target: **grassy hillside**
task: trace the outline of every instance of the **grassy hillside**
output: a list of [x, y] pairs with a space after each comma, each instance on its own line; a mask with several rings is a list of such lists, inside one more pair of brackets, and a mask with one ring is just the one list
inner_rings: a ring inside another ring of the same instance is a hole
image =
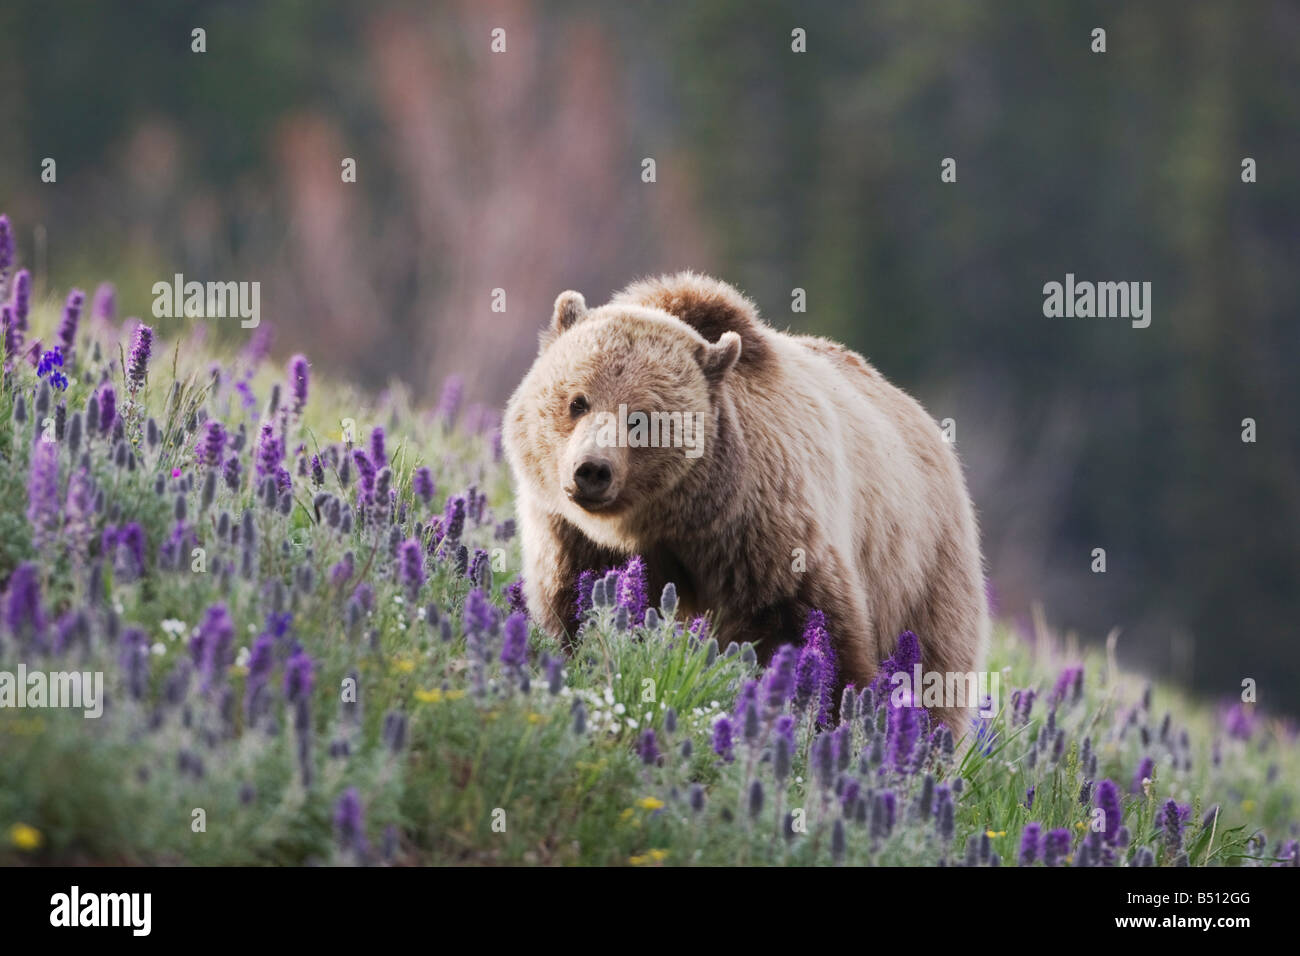
[[105, 706], [98, 719], [73, 709], [0, 708], [0, 863], [865, 864], [1205, 865], [1297, 862], [1294, 802], [1300, 770], [1293, 731], [1243, 705], [1224, 713], [1119, 671], [1104, 653], [1068, 654], [1049, 636], [996, 631], [991, 667], [1000, 671], [999, 715], [953, 737], [873, 691], [847, 695], [835, 726], [819, 727], [819, 634], [760, 673], [749, 647], [718, 652], [704, 622], [673, 622], [671, 596], [645, 595], [635, 561], [596, 584], [580, 644], [569, 657], [518, 613], [518, 554], [508, 479], [492, 414], [460, 407], [454, 382], [436, 410], [413, 409], [397, 387], [380, 397], [360, 395], [265, 361], [257, 337], [241, 354], [216, 354], [197, 334], [185, 342], [153, 341], [146, 362], [136, 327], [87, 304], [61, 364], [33, 365], [59, 338], [63, 303], [36, 304], [23, 330], [10, 311], [11, 357], [0, 394], [0, 581], [5, 582], [0, 671], [103, 671]]

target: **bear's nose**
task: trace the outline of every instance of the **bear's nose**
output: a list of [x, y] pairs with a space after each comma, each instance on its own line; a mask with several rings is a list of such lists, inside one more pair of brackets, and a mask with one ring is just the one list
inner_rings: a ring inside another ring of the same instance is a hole
[[582, 460], [575, 469], [574, 479], [579, 495], [586, 498], [599, 498], [607, 492], [612, 482], [612, 468], [609, 462], [603, 458], [589, 457]]

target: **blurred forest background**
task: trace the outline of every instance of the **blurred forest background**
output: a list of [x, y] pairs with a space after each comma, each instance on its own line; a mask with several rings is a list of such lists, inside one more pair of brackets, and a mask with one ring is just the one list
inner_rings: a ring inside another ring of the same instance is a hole
[[[731, 280], [755, 298], [771, 323], [842, 338], [957, 428], [1001, 613], [1022, 621], [1040, 601], [1051, 623], [1094, 641], [1120, 625], [1120, 658], [1226, 699], [1252, 676], [1267, 707], [1300, 712], [1300, 430], [1297, 426], [1300, 254], [1300, 7], [1292, 2], [815, 2], [601, 3], [236, 0], [221, 3], [6, 0], [0, 12], [0, 204], [14, 220], [23, 263], [36, 266], [37, 293], [62, 298], [69, 286], [116, 280], [120, 314], [149, 315], [152, 283], [181, 271], [189, 280], [257, 280], [277, 352], [307, 351], [316, 367], [376, 387], [398, 378], [427, 398], [449, 372], [465, 376], [468, 399], [500, 405], [529, 364], [555, 294], [575, 287], [593, 304], [641, 273], [691, 266]], [[1077, 278], [1153, 282], [1152, 326], [1139, 331], [1121, 319], [1044, 318], [1042, 284]], [[57, 159], [58, 184], [39, 182], [42, 158]], [[251, 334], [229, 319], [211, 333], [234, 340]], [[341, 183], [341, 158], [356, 158], [358, 183]], [[942, 158], [957, 159], [958, 182], [940, 183]], [[1094, 547], [1107, 549], [1108, 573], [1090, 573]], [[1108, 52], [1090, 52], [1092, 28], [1106, 28]], [[192, 28], [207, 30], [207, 53], [191, 53]], [[807, 313], [791, 313], [792, 288], [807, 290]], [[1241, 442], [1244, 417], [1258, 421], [1258, 443]], [[1258, 183], [1240, 181], [1245, 156], [1258, 162]], [[642, 158], [656, 159], [657, 183], [641, 182]], [[506, 29], [506, 53], [489, 52], [494, 27]], [[791, 52], [793, 28], [807, 30], [807, 53]], [[492, 289], [507, 290], [507, 312], [492, 312]]]

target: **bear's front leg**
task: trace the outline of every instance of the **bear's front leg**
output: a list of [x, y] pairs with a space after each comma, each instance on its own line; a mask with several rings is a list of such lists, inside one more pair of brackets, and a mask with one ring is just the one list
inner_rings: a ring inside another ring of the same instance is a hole
[[523, 567], [524, 593], [530, 615], [538, 626], [567, 643], [576, 634], [576, 587], [579, 574], [588, 569], [599, 570], [620, 562], [621, 556], [592, 542], [560, 516], [546, 512], [525, 496], [521, 496], [519, 502], [520, 531], [523, 544]]

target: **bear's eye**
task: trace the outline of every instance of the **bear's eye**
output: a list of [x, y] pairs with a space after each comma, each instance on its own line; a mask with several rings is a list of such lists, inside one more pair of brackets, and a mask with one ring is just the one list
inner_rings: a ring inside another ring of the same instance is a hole
[[575, 419], [580, 417], [589, 410], [589, 405], [585, 396], [579, 395], [572, 399], [569, 404], [569, 413], [571, 418]]

